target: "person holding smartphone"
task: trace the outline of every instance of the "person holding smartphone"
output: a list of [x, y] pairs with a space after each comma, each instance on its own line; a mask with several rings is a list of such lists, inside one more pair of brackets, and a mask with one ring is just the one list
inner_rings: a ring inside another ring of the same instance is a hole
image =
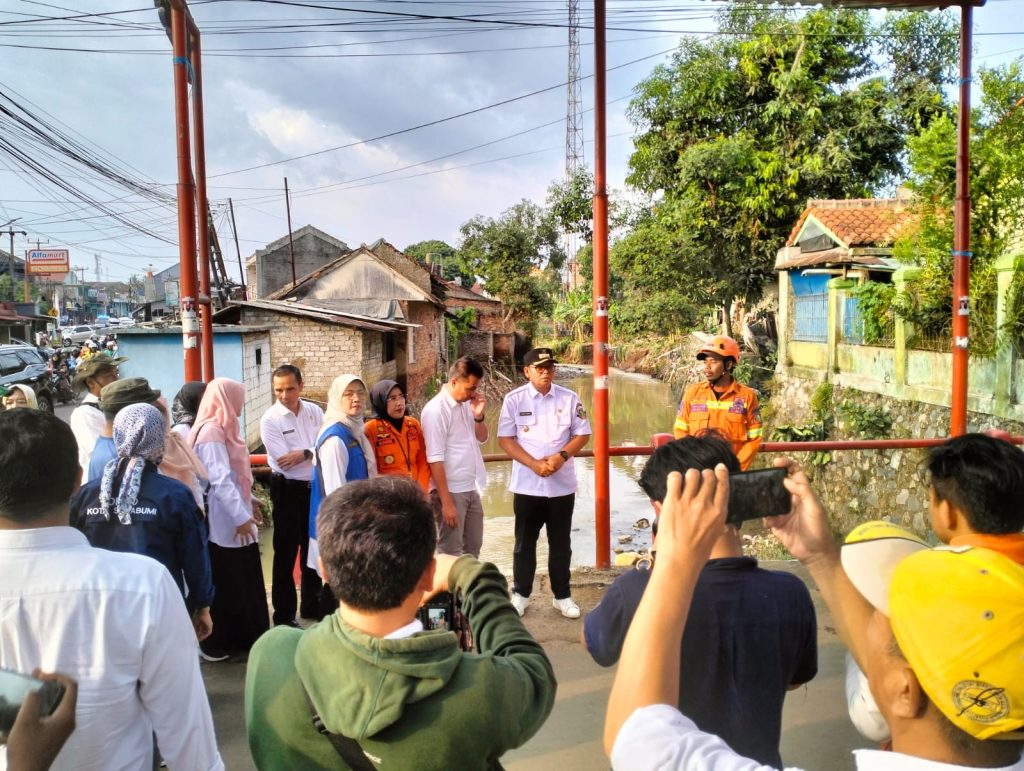
[[[44, 673], [37, 669], [31, 674], [38, 682], [59, 683], [62, 690], [59, 699], [51, 711], [44, 709], [43, 696], [39, 688], [34, 688], [26, 694], [10, 730], [6, 733], [0, 732], [0, 745], [5, 746], [7, 767], [15, 771], [48, 771], [76, 726], [77, 682], [66, 675], [58, 673]], [[5, 676], [24, 677], [18, 674], [0, 671], [0, 682]]]
[[[779, 748], [785, 693], [813, 679], [817, 672], [817, 626], [813, 603], [805, 584], [793, 574], [762, 569], [754, 558], [744, 557], [736, 527], [726, 525], [714, 543], [699, 575], [681, 645], [678, 678], [678, 709], [703, 730], [721, 737], [734, 751], [772, 768], [783, 768]], [[597, 608], [585, 617], [582, 638], [584, 646], [598, 664], [610, 666], [618, 662], [629, 630], [652, 577], [651, 569], [637, 569], [620, 576], [611, 586]], [[735, 475], [740, 465], [726, 440], [713, 434], [685, 438], [658, 447], [641, 473], [640, 484], [660, 518], [669, 473], [723, 467]]]

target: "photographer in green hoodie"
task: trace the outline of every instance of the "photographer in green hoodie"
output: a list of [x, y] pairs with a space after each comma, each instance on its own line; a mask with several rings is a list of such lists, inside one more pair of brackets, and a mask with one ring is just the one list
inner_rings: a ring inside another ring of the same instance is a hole
[[[351, 768], [329, 738], [312, 725], [314, 710], [326, 731], [356, 740], [358, 748], [376, 767], [398, 769], [499, 769], [501, 754], [526, 742], [540, 728], [552, 709], [556, 687], [552, 666], [542, 648], [527, 631], [509, 601], [506, 581], [494, 566], [467, 556], [434, 555], [436, 532], [432, 510], [416, 483], [402, 477], [385, 476], [344, 485], [325, 499], [316, 518], [323, 572], [339, 602], [339, 610], [305, 631], [278, 625], [260, 638], [250, 652], [246, 681], [245, 710], [251, 752], [259, 770]], [[416, 613], [425, 599], [443, 590], [462, 595], [462, 608], [472, 629], [477, 653], [463, 654], [452, 631], [424, 631]]]

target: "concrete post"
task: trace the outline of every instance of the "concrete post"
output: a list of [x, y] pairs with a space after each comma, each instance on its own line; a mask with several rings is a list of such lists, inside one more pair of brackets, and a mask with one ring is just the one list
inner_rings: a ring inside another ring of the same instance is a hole
[[777, 271], [778, 281], [778, 314], [777, 325], [778, 343], [776, 372], [784, 372], [791, 364], [788, 353], [788, 343], [790, 336], [790, 303], [791, 289], [790, 276], [787, 270]]
[[828, 291], [827, 364], [826, 380], [832, 381], [831, 373], [838, 372], [837, 346], [840, 336], [840, 325], [841, 321], [840, 306], [840, 301], [845, 291], [853, 288], [856, 284], [855, 279], [833, 278], [827, 282]]
[[[907, 363], [908, 349], [907, 342], [913, 333], [912, 325], [896, 315], [894, 326], [894, 375], [897, 386], [901, 387], [907, 385]], [[908, 284], [920, 275], [920, 268], [903, 267], [896, 270], [893, 274], [893, 281], [898, 295], [905, 292]]]
[[[1009, 340], [1002, 345], [998, 345], [995, 355], [996, 363], [995, 403], [996, 413], [1005, 414], [1010, 404], [1017, 402], [1016, 387], [1013, 376], [1016, 358], [1015, 345]], [[996, 260], [995, 265], [997, 276], [996, 329], [1001, 329], [1004, 325], [1012, 298], [1007, 297], [1013, 278], [1015, 267], [1021, 256], [1005, 254]]]

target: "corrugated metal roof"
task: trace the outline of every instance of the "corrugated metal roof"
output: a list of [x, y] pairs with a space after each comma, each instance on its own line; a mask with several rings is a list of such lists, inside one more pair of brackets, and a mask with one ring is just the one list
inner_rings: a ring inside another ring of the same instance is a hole
[[390, 332], [420, 325], [400, 321], [365, 317], [328, 308], [278, 300], [252, 300], [248, 301], [232, 301], [229, 306], [249, 307], [303, 317], [311, 318], [328, 323], [375, 331]]

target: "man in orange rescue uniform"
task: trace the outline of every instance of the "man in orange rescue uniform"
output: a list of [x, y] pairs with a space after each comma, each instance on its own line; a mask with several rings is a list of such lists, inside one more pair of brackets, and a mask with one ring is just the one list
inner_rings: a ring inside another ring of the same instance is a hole
[[731, 374], [739, 358], [739, 348], [735, 340], [727, 336], [715, 336], [701, 347], [696, 358], [704, 363], [706, 381], [689, 386], [685, 391], [674, 426], [674, 436], [678, 439], [688, 435], [696, 436], [710, 429], [716, 430], [730, 442], [743, 470], [748, 469], [762, 442], [762, 426], [757, 391], [738, 382]]

